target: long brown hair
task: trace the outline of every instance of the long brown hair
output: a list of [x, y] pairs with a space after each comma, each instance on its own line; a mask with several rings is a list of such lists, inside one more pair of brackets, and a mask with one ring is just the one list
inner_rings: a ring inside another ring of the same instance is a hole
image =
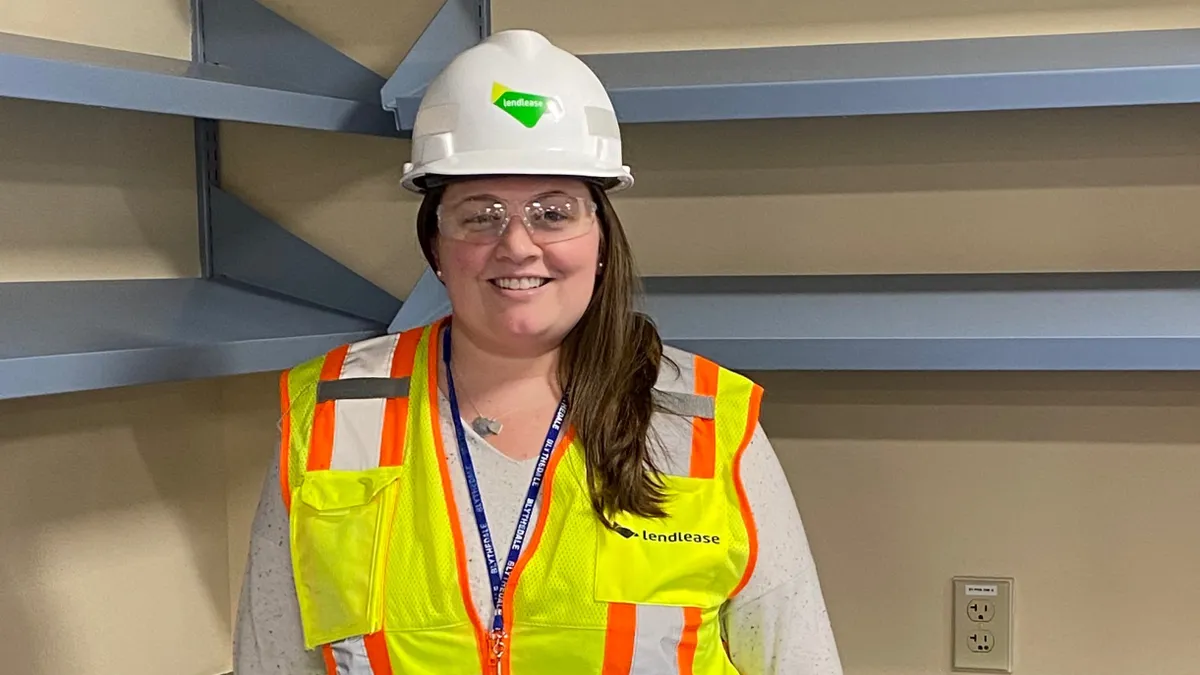
[[[592, 507], [605, 526], [613, 527], [609, 517], [621, 511], [645, 517], [663, 517], [663, 487], [650, 444], [650, 422], [657, 407], [652, 394], [664, 359], [662, 340], [651, 318], [634, 309], [641, 287], [632, 252], [617, 214], [602, 186], [588, 183], [602, 231], [600, 257], [603, 266], [588, 307], [562, 343], [558, 374], [570, 405], [567, 419], [584, 449]], [[444, 185], [432, 185], [426, 192], [417, 216], [418, 238], [427, 261], [436, 269], [437, 208], [444, 191]]]

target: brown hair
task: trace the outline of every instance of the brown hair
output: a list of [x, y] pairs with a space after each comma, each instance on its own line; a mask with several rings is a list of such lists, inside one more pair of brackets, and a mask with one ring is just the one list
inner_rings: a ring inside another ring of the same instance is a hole
[[[610, 516], [620, 511], [646, 517], [663, 517], [663, 487], [649, 442], [651, 415], [658, 409], [651, 393], [658, 379], [660, 364], [665, 360], [661, 338], [651, 318], [633, 308], [641, 287], [631, 248], [612, 205], [602, 187], [588, 183], [602, 231], [600, 257], [603, 266], [590, 302], [577, 324], [563, 340], [558, 375], [570, 404], [567, 419], [585, 450], [588, 482], [594, 511], [605, 525], [611, 527]], [[445, 186], [433, 186], [426, 193], [417, 216], [418, 238], [427, 261], [436, 269], [437, 208]]]

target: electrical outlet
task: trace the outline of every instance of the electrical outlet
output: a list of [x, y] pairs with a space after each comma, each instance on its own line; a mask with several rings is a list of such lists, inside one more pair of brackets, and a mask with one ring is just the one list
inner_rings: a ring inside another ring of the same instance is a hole
[[985, 598], [971, 598], [967, 606], [967, 612], [972, 621], [983, 622], [989, 622], [994, 618], [995, 606], [993, 602]]
[[967, 639], [968, 646], [973, 652], [980, 653], [987, 653], [992, 651], [994, 647], [994, 640], [990, 631], [983, 630], [968, 632]]
[[957, 672], [1012, 673], [1013, 634], [1012, 578], [956, 577], [952, 580], [954, 593], [952, 669]]

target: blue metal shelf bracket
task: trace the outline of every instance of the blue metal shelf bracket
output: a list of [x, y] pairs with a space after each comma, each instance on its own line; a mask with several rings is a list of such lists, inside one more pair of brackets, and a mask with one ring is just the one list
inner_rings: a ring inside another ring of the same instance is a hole
[[193, 123], [195, 139], [196, 182], [197, 194], [201, 277], [212, 278], [215, 272], [214, 268], [212, 232], [212, 191], [220, 186], [219, 167], [219, 141], [218, 137], [219, 123], [215, 120], [204, 118], [195, 118]]
[[[386, 325], [401, 305], [401, 301], [273, 222], [221, 187], [218, 128], [216, 120], [196, 119], [196, 170], [200, 220], [201, 266], [204, 277], [227, 280]], [[281, 86], [339, 98], [372, 100], [384, 79], [254, 0], [192, 0], [196, 23], [193, 36], [193, 58], [207, 66], [229, 68]]]
[[253, 0], [192, 0], [192, 13], [197, 22], [193, 30], [192, 59], [184, 60], [0, 32], [0, 96], [195, 117], [397, 137], [393, 116], [379, 106], [379, 91], [386, 80]]
[[211, 190], [213, 273], [216, 278], [227, 279], [385, 325], [394, 317], [402, 305], [401, 301], [256, 211], [228, 192], [214, 186]]
[[430, 81], [460, 52], [478, 43], [491, 32], [490, 0], [446, 0], [424, 30], [410, 51], [381, 89], [382, 106], [395, 115], [396, 128], [403, 132], [411, 132], [420, 99]]
[[384, 83], [384, 78], [278, 14], [256, 0], [195, 0], [200, 6], [203, 62], [238, 72], [280, 88], [349, 100], [374, 101]]
[[400, 333], [406, 330], [428, 324], [437, 319], [450, 314], [452, 308], [445, 288], [432, 269], [427, 267], [388, 326], [388, 333]]

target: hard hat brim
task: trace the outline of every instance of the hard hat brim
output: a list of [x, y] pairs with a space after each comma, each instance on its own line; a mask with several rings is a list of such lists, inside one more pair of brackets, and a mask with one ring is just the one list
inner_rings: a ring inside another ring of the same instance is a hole
[[427, 188], [427, 178], [435, 176], [458, 177], [480, 176], [531, 175], [563, 176], [602, 180], [608, 191], [615, 192], [629, 188], [634, 182], [628, 166], [617, 166], [610, 169], [597, 167], [594, 158], [571, 152], [560, 152], [543, 150], [494, 150], [460, 153], [416, 167], [406, 164], [401, 184], [404, 188], [422, 194]]

